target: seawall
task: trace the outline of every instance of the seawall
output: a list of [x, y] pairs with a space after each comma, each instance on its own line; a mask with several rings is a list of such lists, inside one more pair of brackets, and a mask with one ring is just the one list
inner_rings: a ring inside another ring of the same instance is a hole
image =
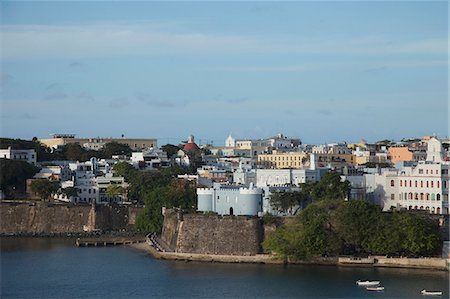
[[0, 234], [4, 235], [25, 234], [53, 234], [82, 233], [95, 230], [108, 231], [124, 230], [133, 226], [136, 216], [140, 209], [139, 208], [115, 205], [84, 205], [62, 204], [56, 204], [44, 202], [28, 202], [0, 201]]
[[248, 256], [255, 255], [261, 251], [260, 245], [263, 239], [263, 228], [260, 219], [255, 217], [206, 215], [198, 214], [184, 214], [166, 209], [161, 240], [173, 251], [179, 253], [209, 254], [218, 255], [235, 255]]

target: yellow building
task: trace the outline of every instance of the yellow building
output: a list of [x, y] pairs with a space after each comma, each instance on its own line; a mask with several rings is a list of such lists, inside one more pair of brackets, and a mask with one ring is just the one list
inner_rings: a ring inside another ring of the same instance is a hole
[[302, 152], [281, 152], [273, 151], [273, 154], [262, 154], [258, 155], [258, 164], [270, 168], [284, 169], [287, 168], [301, 168], [309, 164], [309, 154]]

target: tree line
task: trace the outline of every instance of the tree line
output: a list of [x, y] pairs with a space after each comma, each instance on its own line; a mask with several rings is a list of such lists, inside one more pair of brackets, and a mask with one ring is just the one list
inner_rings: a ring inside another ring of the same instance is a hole
[[275, 253], [280, 257], [296, 259], [307, 259], [317, 256], [360, 255], [383, 255], [416, 257], [421, 256], [433, 256], [440, 252], [442, 242], [440, 237], [438, 223], [427, 215], [415, 214], [407, 211], [397, 212], [382, 212], [380, 207], [365, 201], [345, 201], [341, 199], [328, 199], [315, 202], [302, 211], [291, 221], [280, 227], [264, 241], [263, 246], [266, 251]]
[[81, 161], [87, 161], [93, 157], [100, 159], [105, 158], [110, 158], [114, 155], [122, 155], [131, 156], [132, 150], [128, 145], [115, 142], [106, 143], [102, 149], [98, 150], [90, 150], [85, 148], [79, 144], [75, 143], [67, 144], [56, 150], [53, 150], [38, 141], [38, 140], [35, 136], [32, 141], [28, 140], [5, 138], [0, 138], [0, 148], [5, 149], [9, 147], [13, 149], [34, 149], [37, 154], [37, 162], [58, 160]]

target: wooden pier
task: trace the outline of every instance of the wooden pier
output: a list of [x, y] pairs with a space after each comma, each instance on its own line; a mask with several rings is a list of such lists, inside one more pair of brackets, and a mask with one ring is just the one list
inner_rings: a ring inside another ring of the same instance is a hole
[[111, 246], [124, 245], [136, 243], [142, 243], [146, 241], [145, 236], [141, 236], [139, 237], [110, 237], [88, 238], [77, 238], [76, 243], [77, 247], [86, 247]]

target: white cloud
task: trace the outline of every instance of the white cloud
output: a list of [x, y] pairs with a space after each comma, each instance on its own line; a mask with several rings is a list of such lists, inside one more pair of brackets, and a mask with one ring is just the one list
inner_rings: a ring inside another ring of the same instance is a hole
[[394, 41], [390, 38], [384, 37], [329, 38], [325, 39], [300, 37], [295, 35], [289, 36], [231, 35], [195, 32], [187, 33], [174, 32], [174, 27], [164, 31], [163, 26], [155, 26], [144, 23], [130, 24], [116, 24], [51, 25], [1, 25], [2, 49], [2, 59], [66, 58], [71, 59], [78, 59], [87, 57], [157, 54], [208, 54], [271, 53], [284, 54], [288, 53], [353, 54], [412, 54], [416, 53], [435, 54], [447, 54], [448, 42], [447, 37], [404, 41]]

